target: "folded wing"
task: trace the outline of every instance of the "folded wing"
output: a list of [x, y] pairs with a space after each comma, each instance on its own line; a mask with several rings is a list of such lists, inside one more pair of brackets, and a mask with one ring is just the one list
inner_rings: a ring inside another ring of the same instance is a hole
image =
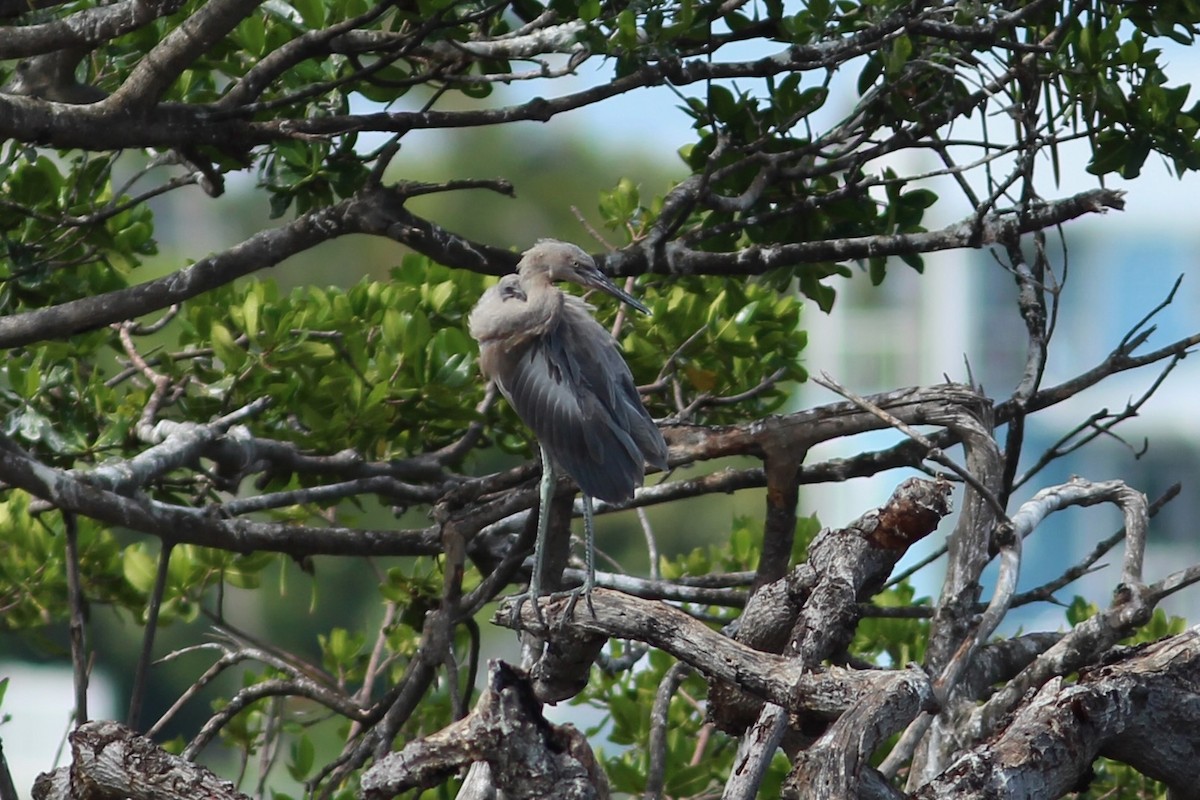
[[502, 358], [488, 359], [495, 367], [493, 376], [515, 409], [553, 458], [588, 495], [611, 502], [627, 501], [644, 479], [645, 463], [665, 469], [667, 452], [665, 441], [643, 406], [631, 374], [610, 334], [591, 317], [585, 302], [567, 295], [561, 310], [545, 334], [523, 342]]

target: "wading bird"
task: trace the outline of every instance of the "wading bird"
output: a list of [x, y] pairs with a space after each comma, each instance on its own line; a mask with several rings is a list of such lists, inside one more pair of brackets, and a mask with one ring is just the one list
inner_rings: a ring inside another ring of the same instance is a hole
[[611, 334], [591, 317], [591, 307], [580, 298], [559, 291], [553, 284], [558, 281], [569, 281], [610, 294], [642, 312], [650, 313], [646, 306], [616, 286], [596, 265], [592, 258], [576, 245], [543, 239], [523, 254], [515, 275], [507, 275], [485, 292], [469, 316], [470, 334], [479, 342], [481, 370], [495, 382], [540, 444], [543, 469], [534, 563], [529, 590], [536, 613], [556, 463], [578, 484], [583, 495], [586, 559], [586, 574], [582, 592], [590, 607], [594, 576], [594, 524], [591, 497], [619, 503], [633, 498], [634, 489], [643, 483], [646, 463], [665, 470], [668, 446], [642, 404], [630, 372]]

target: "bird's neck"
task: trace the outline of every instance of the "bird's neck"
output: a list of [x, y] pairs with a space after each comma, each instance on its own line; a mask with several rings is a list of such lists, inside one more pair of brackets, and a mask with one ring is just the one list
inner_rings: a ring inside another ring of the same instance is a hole
[[473, 312], [470, 322], [472, 334], [477, 340], [486, 343], [502, 343], [511, 348], [531, 339], [543, 335], [551, 328], [562, 312], [564, 296], [546, 281], [526, 280], [524, 276], [520, 276], [520, 296], [513, 296], [503, 300], [497, 295], [483, 308]]
[[564, 294], [556, 288], [541, 274], [529, 279], [522, 275], [521, 285], [526, 295], [523, 312], [526, 316], [526, 323], [530, 329], [538, 328], [538, 333], [544, 332], [561, 313], [564, 301]]

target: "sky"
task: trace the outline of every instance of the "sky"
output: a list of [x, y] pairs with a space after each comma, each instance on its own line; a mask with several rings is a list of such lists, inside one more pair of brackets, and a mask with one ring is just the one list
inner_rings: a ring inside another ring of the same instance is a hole
[[[680, 110], [680, 97], [665, 86], [631, 92], [569, 113], [544, 124], [548, 131], [573, 130], [591, 137], [597, 147], [616, 156], [633, 148], [677, 162], [677, 148], [694, 140], [691, 119]], [[1106, 185], [1128, 192], [1126, 211], [1107, 215], [1104, 224], [1162, 227], [1195, 224], [1197, 199], [1200, 195], [1200, 177], [1192, 173], [1181, 180], [1171, 175], [1166, 163], [1152, 155], [1139, 178], [1129, 181], [1107, 176]], [[1096, 178], [1085, 170], [1087, 155], [1083, 146], [1070, 149], [1061, 169], [1062, 184], [1054, 195], [1065, 196], [1096, 187]], [[1168, 41], [1161, 45], [1172, 85], [1189, 82], [1193, 76], [1200, 76], [1200, 49], [1187, 48]], [[855, 74], [848, 72], [836, 77], [831, 89], [832, 100], [814, 118], [814, 126], [819, 127], [845, 111], [854, 96]], [[609, 67], [602, 61], [586, 61], [574, 78], [554, 82], [555, 96], [596, 83], [608, 74]], [[548, 92], [549, 86], [538, 82], [517, 83], [504, 91], [515, 103]], [[953, 222], [970, 212], [964, 205], [937, 211], [945, 216], [939, 224]], [[761, 50], [743, 47], [741, 53], [731, 51], [730, 58], [762, 56]], [[684, 94], [703, 94], [702, 84], [683, 88]], [[1200, 100], [1200, 93], [1194, 88], [1185, 107]], [[848, 97], [847, 103], [839, 104], [836, 97]], [[753, 83], [741, 82], [742, 88], [752, 88]], [[529, 123], [532, 128], [543, 123]]]

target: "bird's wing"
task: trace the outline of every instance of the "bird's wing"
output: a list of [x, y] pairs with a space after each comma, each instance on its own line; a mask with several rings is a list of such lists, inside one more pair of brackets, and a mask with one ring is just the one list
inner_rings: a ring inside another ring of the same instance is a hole
[[642, 460], [663, 470], [666, 466], [667, 447], [660, 431], [644, 407], [632, 375], [616, 343], [607, 330], [590, 316], [588, 305], [574, 297], [569, 297], [563, 308], [564, 326], [568, 340], [564, 347], [574, 356], [570, 361], [576, 366], [578, 380], [591, 388], [615, 425], [628, 434]]
[[608, 332], [591, 318], [584, 303], [577, 301], [565, 303], [561, 315], [545, 334], [492, 361], [497, 367], [496, 379], [516, 410], [554, 459], [591, 496], [615, 502], [629, 499], [644, 477], [644, 462], [665, 466], [666, 447], [659, 432], [641, 404], [630, 373]]

